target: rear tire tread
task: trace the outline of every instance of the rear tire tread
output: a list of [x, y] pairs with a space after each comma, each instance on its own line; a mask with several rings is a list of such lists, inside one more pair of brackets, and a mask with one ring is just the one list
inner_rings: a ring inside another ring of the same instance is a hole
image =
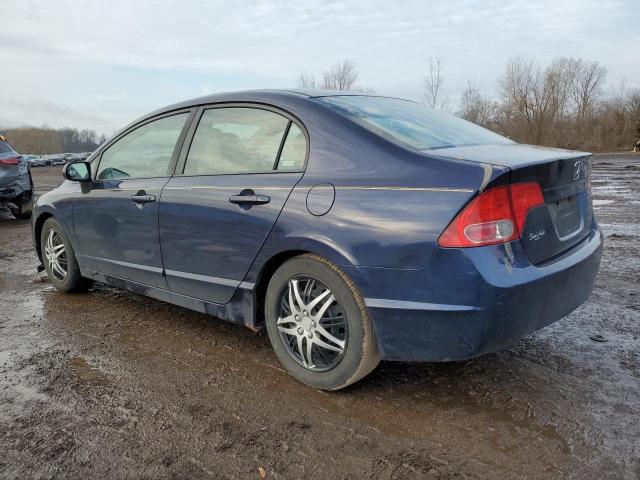
[[380, 356], [373, 328], [364, 299], [353, 281], [336, 265], [325, 258], [313, 253], [302, 254], [301, 257], [306, 258], [320, 262], [339, 275], [349, 288], [359, 308], [364, 329], [363, 350], [362, 358], [359, 366], [350, 378], [342, 385], [332, 390], [338, 390], [346, 387], [354, 383], [363, 378], [374, 370], [380, 362]]
[[[341, 268], [325, 258], [313, 253], [305, 253], [289, 259], [280, 266], [270, 279], [265, 304], [265, 318], [267, 322], [267, 329], [273, 347], [280, 361], [294, 378], [314, 388], [330, 391], [340, 390], [360, 380], [376, 368], [380, 361], [380, 356], [372, 323], [362, 295], [355, 284]], [[349, 306], [342, 304], [345, 311], [350, 310], [349, 329], [357, 326], [357, 335], [349, 335], [349, 342], [345, 351], [346, 358], [333, 369], [327, 372], [316, 372], [299, 367], [282, 346], [280, 337], [275, 325], [276, 313], [272, 311], [272, 305], [278, 302], [277, 297], [281, 287], [281, 282], [291, 275], [306, 274], [315, 270], [321, 281], [337, 295], [341, 294], [344, 302], [349, 297]]]

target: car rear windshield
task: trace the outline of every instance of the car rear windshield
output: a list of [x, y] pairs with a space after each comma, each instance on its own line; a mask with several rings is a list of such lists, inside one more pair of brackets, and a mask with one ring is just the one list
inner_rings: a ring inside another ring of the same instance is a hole
[[315, 99], [368, 129], [380, 135], [397, 141], [419, 150], [424, 150], [475, 145], [515, 143], [500, 135], [467, 121], [451, 115], [431, 110], [419, 103], [411, 101], [386, 97], [360, 96], [333, 96], [319, 97]]
[[9, 153], [14, 151], [12, 149], [6, 142], [0, 141], [0, 154], [5, 153]]

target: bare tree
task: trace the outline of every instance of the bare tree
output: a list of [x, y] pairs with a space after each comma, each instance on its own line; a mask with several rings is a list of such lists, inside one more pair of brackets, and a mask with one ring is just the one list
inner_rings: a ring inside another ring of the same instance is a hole
[[[603, 88], [606, 77], [606, 69], [598, 63], [574, 58], [560, 57], [555, 59], [544, 69], [533, 60], [514, 58], [510, 60], [500, 82], [502, 98], [497, 121], [500, 130], [519, 141], [571, 148], [601, 151], [630, 146], [634, 140], [635, 133], [633, 108], [635, 96], [623, 83], [605, 93]], [[640, 92], [637, 99], [640, 103]]]
[[316, 80], [314, 74], [306, 72], [300, 73], [297, 82], [298, 88], [313, 89], [318, 89], [347, 90], [356, 91], [368, 94], [374, 94], [375, 90], [369, 86], [355, 85], [359, 74], [356, 68], [356, 64], [349, 59], [336, 63], [323, 73], [323, 81], [320, 85]]
[[[626, 111], [627, 111], [631, 121], [636, 125], [640, 126], [640, 88], [635, 88], [628, 94], [628, 98]], [[640, 134], [640, 129], [637, 133]]]
[[315, 77], [312, 73], [305, 72], [301, 72], [299, 76], [297, 84], [299, 88], [308, 89], [318, 89], [317, 83]]
[[606, 69], [597, 62], [567, 57], [556, 57], [548, 66], [543, 67], [534, 60], [517, 57], [509, 61], [500, 80], [500, 101], [493, 102], [482, 94], [474, 84], [470, 82], [462, 97], [458, 115], [504, 134], [520, 142], [594, 151], [606, 151], [631, 148], [640, 136], [640, 88], [629, 89], [623, 81], [605, 90]]
[[579, 128], [583, 128], [585, 121], [595, 112], [595, 103], [602, 93], [602, 86], [606, 77], [606, 69], [597, 62], [585, 62], [581, 60], [576, 60], [577, 66], [570, 89], [570, 95], [575, 104], [577, 112], [577, 119]]
[[589, 137], [586, 148], [590, 150], [608, 150], [612, 148], [630, 148], [637, 140], [640, 133], [638, 122], [640, 118], [633, 114], [640, 114], [640, 105], [637, 105], [638, 111], [634, 107], [634, 102], [640, 102], [640, 90], [627, 88], [625, 79], [610, 87], [598, 103], [596, 113], [593, 118], [594, 128]]
[[440, 57], [430, 57], [428, 67], [429, 69], [424, 79], [424, 89], [425, 103], [429, 108], [444, 110], [448, 105], [449, 98], [442, 94], [442, 87], [444, 80], [444, 78], [442, 74], [444, 66], [444, 60]]
[[503, 102], [502, 110], [505, 116], [506, 124], [512, 136], [523, 139], [532, 143], [541, 144], [548, 140], [554, 122], [560, 118], [564, 110], [564, 72], [553, 65], [544, 70], [533, 60], [526, 60], [520, 57], [510, 59], [500, 83]]
[[323, 88], [337, 90], [351, 90], [357, 80], [359, 74], [357, 72], [355, 63], [348, 59], [341, 62], [339, 62], [333, 65], [329, 70], [324, 72], [323, 77], [324, 77]]
[[485, 96], [481, 93], [479, 88], [473, 82], [469, 82], [462, 96], [459, 109], [458, 116], [482, 126], [488, 127], [495, 122], [497, 107], [496, 102]]

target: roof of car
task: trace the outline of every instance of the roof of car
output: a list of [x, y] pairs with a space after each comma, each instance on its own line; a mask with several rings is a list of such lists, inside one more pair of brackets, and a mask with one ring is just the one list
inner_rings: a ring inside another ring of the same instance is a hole
[[154, 113], [192, 106], [216, 102], [223, 102], [262, 101], [267, 102], [281, 100], [288, 98], [314, 98], [328, 96], [380, 96], [376, 95], [351, 91], [329, 90], [295, 89], [259, 89], [257, 90], [249, 90], [226, 92], [218, 93], [186, 100], [166, 107]]
[[135, 125], [152, 117], [177, 110], [213, 103], [220, 103], [224, 102], [233, 103], [240, 103], [247, 102], [269, 104], [284, 107], [285, 105], [293, 103], [302, 99], [308, 99], [332, 96], [351, 96], [395, 98], [376, 94], [353, 91], [335, 90], [303, 89], [266, 89], [235, 91], [218, 93], [195, 98], [172, 104], [149, 113], [137, 119], [124, 127], [120, 132], [124, 131]]
[[272, 104], [288, 103], [287, 101], [322, 97], [329, 96], [381, 96], [377, 95], [351, 91], [329, 90], [293, 89], [260, 89], [258, 90], [249, 90], [218, 93], [195, 98], [172, 104], [154, 111], [135, 120], [121, 130], [123, 131], [140, 122], [155, 116], [172, 111], [195, 106], [219, 102], [250, 102]]

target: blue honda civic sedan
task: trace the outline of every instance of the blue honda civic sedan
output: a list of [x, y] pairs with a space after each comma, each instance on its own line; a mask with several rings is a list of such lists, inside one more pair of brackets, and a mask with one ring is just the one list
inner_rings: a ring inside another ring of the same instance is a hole
[[591, 163], [590, 154], [519, 144], [466, 121], [429, 110], [416, 102], [386, 97], [345, 93], [265, 90], [213, 95], [173, 105], [136, 120], [99, 148], [84, 162], [65, 165], [64, 183], [38, 199], [32, 220], [36, 250], [53, 285], [62, 292], [82, 291], [96, 280], [256, 329], [265, 327], [278, 359], [295, 378], [318, 389], [337, 390], [358, 381], [372, 371], [381, 359], [430, 362], [466, 359], [493, 351], [570, 313], [590, 296], [601, 258], [602, 236], [593, 214], [590, 186]]

